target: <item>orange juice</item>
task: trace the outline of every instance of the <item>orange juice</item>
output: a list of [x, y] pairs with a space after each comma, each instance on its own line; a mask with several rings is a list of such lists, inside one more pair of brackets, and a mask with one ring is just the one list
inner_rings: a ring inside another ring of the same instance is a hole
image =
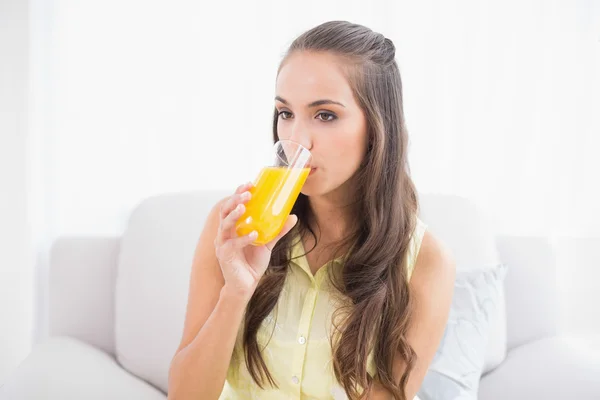
[[250, 190], [252, 197], [246, 205], [246, 210], [236, 224], [236, 231], [239, 236], [250, 234], [255, 229], [258, 233], [258, 237], [253, 244], [263, 245], [274, 239], [280, 232], [310, 172], [310, 168], [267, 167], [262, 169], [254, 185]]

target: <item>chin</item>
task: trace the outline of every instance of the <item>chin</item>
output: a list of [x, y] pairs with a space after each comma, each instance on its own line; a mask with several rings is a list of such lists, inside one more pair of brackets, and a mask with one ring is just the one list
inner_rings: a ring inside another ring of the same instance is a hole
[[310, 182], [308, 179], [304, 184], [300, 192], [304, 195], [307, 196], [314, 196], [320, 194], [313, 182]]
[[304, 186], [300, 192], [302, 194], [308, 197], [313, 196], [315, 195], [314, 191], [309, 188], [305, 187], [308, 185], [304, 185]]
[[301, 190], [301, 193], [308, 197], [315, 196], [321, 196], [326, 194], [331, 191], [327, 189], [329, 188], [324, 187], [321, 185], [316, 184], [316, 182], [307, 180], [305, 184], [303, 186]]

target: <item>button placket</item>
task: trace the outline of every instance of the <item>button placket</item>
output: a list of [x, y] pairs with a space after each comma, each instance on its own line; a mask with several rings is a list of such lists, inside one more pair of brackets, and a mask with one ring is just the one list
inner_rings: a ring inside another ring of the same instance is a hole
[[298, 395], [300, 394], [301, 388], [301, 382], [306, 354], [307, 346], [306, 347], [308, 332], [309, 334], [316, 303], [318, 292], [313, 285], [312, 287], [308, 289], [304, 302], [298, 328], [298, 334], [297, 338], [299, 345], [296, 346], [296, 350], [294, 354], [293, 372], [294, 374], [291, 378], [291, 382], [298, 387]]

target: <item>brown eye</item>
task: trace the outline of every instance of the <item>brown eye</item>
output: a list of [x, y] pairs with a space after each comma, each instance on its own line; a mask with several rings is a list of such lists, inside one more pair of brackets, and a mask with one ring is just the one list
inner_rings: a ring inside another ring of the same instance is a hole
[[330, 122], [338, 118], [337, 117], [334, 114], [326, 112], [321, 112], [317, 115], [317, 119], [318, 119], [324, 122]]
[[279, 117], [285, 120], [291, 118], [292, 116], [293, 115], [289, 112], [285, 111], [280, 111], [278, 114]]

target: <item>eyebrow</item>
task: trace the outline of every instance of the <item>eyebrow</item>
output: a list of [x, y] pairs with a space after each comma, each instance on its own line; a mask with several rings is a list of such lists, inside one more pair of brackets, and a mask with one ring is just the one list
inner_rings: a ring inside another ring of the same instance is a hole
[[[343, 107], [346, 107], [342, 103], [335, 101], [327, 99], [322, 99], [310, 103], [307, 107], [314, 107], [329, 104], [334, 104], [339, 105]], [[289, 105], [289, 103], [284, 99], [279, 96], [277, 96], [274, 98], [284, 104]]]

